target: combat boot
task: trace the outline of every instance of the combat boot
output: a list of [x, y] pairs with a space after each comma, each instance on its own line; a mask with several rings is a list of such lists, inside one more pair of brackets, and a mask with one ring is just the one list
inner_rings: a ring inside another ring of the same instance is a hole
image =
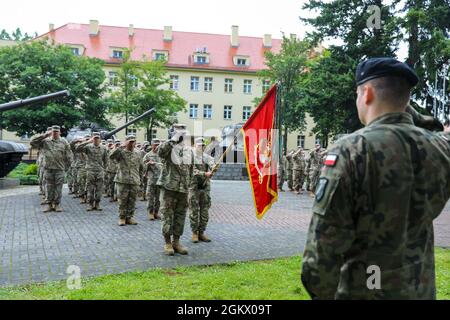
[[45, 199], [42, 199], [40, 203], [40, 205], [44, 205], [48, 203], [47, 202]]
[[87, 211], [91, 211], [95, 210], [95, 208], [92, 202], [89, 202], [89, 208], [88, 206]]
[[160, 220], [161, 218], [161, 217], [157, 211], [155, 211], [154, 214], [155, 219]]
[[134, 217], [130, 217], [132, 218], [127, 218], [126, 220], [126, 224], [131, 225], [137, 225], [138, 223]]
[[173, 236], [173, 239], [172, 246], [174, 250], [174, 252], [183, 255], [187, 255], [188, 253], [188, 249], [181, 245], [179, 238], [180, 240], [180, 237], [178, 236]]
[[124, 218], [120, 218], [118, 224], [120, 226], [125, 226], [126, 224], [126, 219]]
[[192, 235], [192, 240], [190, 240], [194, 243], [198, 243], [199, 241], [199, 236], [197, 232], [194, 232]]
[[81, 199], [80, 204], [86, 204], [87, 203], [86, 198], [85, 196], [81, 196]]
[[44, 214], [45, 213], [53, 211], [53, 207], [52, 204], [49, 203], [46, 209], [43, 210]]
[[165, 239], [164, 252], [166, 255], [173, 256], [175, 252], [172, 244], [170, 235], [165, 235], [164, 237]]
[[204, 233], [205, 232], [200, 232], [198, 237], [200, 241], [205, 242], [211, 242], [211, 239], [208, 238]]
[[155, 220], [155, 216], [153, 212], [151, 211], [149, 211], [148, 214], [148, 218], [150, 221], [154, 221]]
[[100, 201], [96, 201], [95, 204], [94, 209], [98, 211], [102, 211], [103, 210], [100, 206]]
[[53, 206], [53, 210], [56, 212], [61, 212], [63, 211], [59, 204], [54, 204]]

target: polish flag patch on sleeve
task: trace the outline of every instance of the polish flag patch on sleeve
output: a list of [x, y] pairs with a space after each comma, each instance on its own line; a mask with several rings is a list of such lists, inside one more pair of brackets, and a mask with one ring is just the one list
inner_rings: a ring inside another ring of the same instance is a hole
[[338, 155], [332, 154], [328, 154], [330, 155], [327, 155], [324, 161], [324, 165], [330, 167], [334, 167], [336, 164], [338, 159]]

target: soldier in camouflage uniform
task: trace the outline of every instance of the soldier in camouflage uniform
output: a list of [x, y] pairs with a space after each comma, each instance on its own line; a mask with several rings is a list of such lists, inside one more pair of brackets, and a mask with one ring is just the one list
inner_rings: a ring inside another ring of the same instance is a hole
[[[104, 189], [104, 196], [106, 197], [110, 197], [109, 192], [109, 185], [108, 181], [109, 177], [108, 169], [109, 165], [109, 160], [108, 163], [108, 164], [104, 172], [104, 185], [103, 183]], [[114, 141], [111, 139], [107, 139], [106, 142], [106, 147], [108, 154], [108, 159], [109, 159], [110, 150], [111, 150], [114, 145]]]
[[[147, 185], [147, 176], [145, 175], [144, 174], [141, 178], [141, 189], [140, 193], [141, 197], [141, 201], [146, 201], [147, 199], [146, 195]], [[150, 144], [148, 141], [144, 141], [141, 147], [138, 151], [141, 156], [142, 160], [143, 160], [146, 154], [150, 151], [149, 148]]]
[[114, 180], [117, 186], [119, 205], [119, 226], [132, 225], [137, 225], [137, 221], [134, 217], [136, 206], [136, 201], [140, 185], [140, 178], [143, 173], [143, 163], [139, 154], [139, 153], [134, 150], [136, 139], [134, 135], [128, 135], [124, 143], [119, 147], [113, 150], [110, 156], [110, 160], [117, 161], [118, 167], [117, 173]]
[[293, 150], [291, 150], [286, 156], [286, 170], [288, 185], [288, 187], [290, 191], [294, 191], [293, 186], [293, 162], [292, 155], [293, 155], [295, 151]]
[[[112, 202], [116, 201], [115, 187], [115, 183], [114, 181], [117, 170], [117, 162], [112, 160], [109, 158], [106, 170], [106, 181], [107, 197], [110, 197], [110, 202]], [[109, 148], [108, 153], [108, 158], [114, 150], [116, 148], [120, 146], [120, 141], [116, 140]]]
[[74, 194], [73, 198], [77, 198], [78, 197], [79, 189], [80, 188], [78, 179], [79, 171], [81, 167], [80, 154], [76, 152], [76, 146], [84, 140], [79, 139], [75, 139], [70, 142], [70, 147], [73, 154], [73, 161], [72, 165], [73, 173], [73, 194]]
[[103, 145], [101, 145], [101, 140], [100, 133], [94, 132], [90, 140], [83, 142], [76, 146], [76, 152], [85, 154], [86, 158], [86, 174], [87, 196], [87, 201], [89, 205], [87, 211], [91, 211], [96, 210], [101, 211], [100, 204], [103, 193], [104, 175], [108, 160], [108, 149]]
[[[42, 196], [40, 205], [44, 205], [47, 204], [46, 199], [46, 190], [45, 177], [44, 173], [45, 173], [44, 167], [45, 169], [44, 156], [44, 150], [38, 149], [38, 152], [37, 159], [36, 163], [38, 167], [38, 173], [37, 171], [38, 176], [38, 180], [40, 192], [41, 197]], [[50, 132], [52, 131], [52, 127], [48, 127], [46, 131], [46, 132]]]
[[180, 238], [183, 233], [188, 202], [188, 192], [193, 173], [193, 164], [192, 166], [193, 154], [192, 149], [185, 144], [186, 125], [173, 125], [174, 131], [172, 138], [168, 141], [161, 144], [158, 148], [158, 154], [162, 160], [162, 171], [157, 183], [160, 188], [160, 213], [162, 214], [163, 224], [162, 231], [165, 241], [164, 251], [166, 255], [174, 255], [175, 252], [181, 254], [188, 254], [187, 249], [181, 245]]
[[[78, 167], [79, 165], [77, 176], [78, 192], [79, 193], [75, 196], [81, 198], [80, 203], [83, 204], [87, 203], [87, 195], [86, 174], [87, 176], [86, 166], [87, 158], [85, 154], [77, 151], [75, 150], [76, 154], [77, 152], [78, 160]], [[87, 141], [91, 139], [91, 135], [85, 135], [84, 140], [79, 142]]]
[[303, 192], [303, 187], [305, 176], [306, 163], [304, 153], [302, 148], [300, 148], [292, 155], [293, 171], [293, 187], [296, 193], [298, 194], [302, 194]]
[[410, 67], [392, 58], [372, 58], [359, 64], [357, 70], [357, 107], [360, 120], [366, 127], [338, 140], [327, 156], [318, 184], [308, 236], [303, 258], [302, 282], [312, 298], [325, 299], [436, 299], [433, 221], [442, 211], [450, 196], [450, 134], [436, 133], [425, 129], [428, 123], [436, 123], [435, 119], [427, 120], [408, 106], [410, 91], [418, 82], [418, 77]]
[[207, 242], [212, 242], [204, 233], [206, 229], [209, 218], [209, 209], [211, 205], [210, 188], [210, 180], [212, 176], [212, 171], [214, 164], [214, 158], [204, 153], [205, 143], [203, 138], [197, 138], [195, 142], [194, 157], [194, 163], [193, 178], [190, 185], [188, 199], [190, 214], [190, 222], [192, 233], [192, 242], [197, 243], [200, 241]]
[[307, 172], [309, 179], [309, 185], [307, 186], [307, 190], [312, 191], [310, 192], [314, 193], [318, 180], [320, 173], [321, 164], [322, 160], [322, 150], [320, 144], [316, 144], [315, 149], [310, 152], [309, 157], [307, 164]]
[[152, 140], [151, 149], [144, 157], [143, 161], [144, 163], [144, 171], [145, 181], [147, 185], [146, 192], [148, 201], [147, 210], [148, 214], [148, 218], [152, 221], [159, 218], [158, 214], [160, 205], [159, 196], [160, 196], [159, 187], [157, 186], [157, 182], [161, 172], [162, 164], [157, 150], [160, 143], [159, 139]]
[[43, 212], [48, 212], [52, 211], [61, 212], [62, 210], [60, 206], [62, 187], [64, 183], [64, 179], [65, 171], [69, 168], [72, 161], [72, 153], [69, 144], [65, 139], [60, 137], [60, 126], [52, 126], [52, 131], [47, 131], [45, 134], [39, 135], [33, 138], [30, 143], [32, 147], [42, 150], [44, 155], [44, 173], [46, 184], [46, 200], [48, 207]]
[[277, 179], [278, 191], [284, 192], [283, 187], [285, 181], [286, 173], [286, 165], [287, 159], [285, 155], [283, 154], [280, 159], [277, 169]]

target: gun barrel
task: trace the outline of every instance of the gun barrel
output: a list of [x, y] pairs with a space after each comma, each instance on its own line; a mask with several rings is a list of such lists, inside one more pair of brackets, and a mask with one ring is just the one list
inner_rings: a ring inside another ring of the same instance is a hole
[[5, 103], [0, 105], [0, 112], [2, 112], [18, 108], [46, 102], [57, 98], [69, 96], [69, 92], [67, 90], [63, 90], [58, 92], [40, 96], [11, 102]]
[[148, 116], [154, 112], [155, 110], [155, 108], [151, 108], [151, 109], [147, 111], [141, 115], [132, 120], [125, 124], [111, 131], [106, 133], [103, 138], [104, 139], [108, 139], [118, 132], [135, 123]]

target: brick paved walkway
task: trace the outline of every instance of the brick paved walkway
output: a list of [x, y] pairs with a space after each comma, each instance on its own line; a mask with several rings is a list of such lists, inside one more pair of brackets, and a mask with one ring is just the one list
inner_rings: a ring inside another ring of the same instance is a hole
[[[112, 204], [107, 201], [103, 202], [104, 212], [86, 213], [84, 205], [80, 205], [77, 200], [67, 196], [67, 190], [64, 191], [63, 203], [64, 213], [42, 214], [36, 187], [17, 188], [9, 190], [0, 190], [0, 286], [64, 279], [68, 278], [66, 272], [68, 265], [76, 265], [80, 267], [82, 276], [88, 276], [137, 270], [143, 270], [153, 267], [175, 267], [181, 265], [211, 264], [245, 260], [267, 259], [301, 254], [310, 217], [311, 199], [306, 195], [298, 196], [289, 192], [281, 193], [280, 200], [261, 222], [255, 218], [248, 182], [237, 182], [213, 181], [213, 202], [208, 233], [214, 242], [195, 244], [190, 243], [190, 228], [187, 220], [183, 242], [190, 250], [188, 256], [167, 257], [162, 253], [163, 240], [161, 234], [161, 221], [151, 222], [146, 220], [145, 202], [138, 202], [137, 218], [140, 225], [123, 227], [117, 227], [117, 204]], [[435, 222], [436, 238], [436, 245], [450, 247], [450, 202], [445, 211]]]

